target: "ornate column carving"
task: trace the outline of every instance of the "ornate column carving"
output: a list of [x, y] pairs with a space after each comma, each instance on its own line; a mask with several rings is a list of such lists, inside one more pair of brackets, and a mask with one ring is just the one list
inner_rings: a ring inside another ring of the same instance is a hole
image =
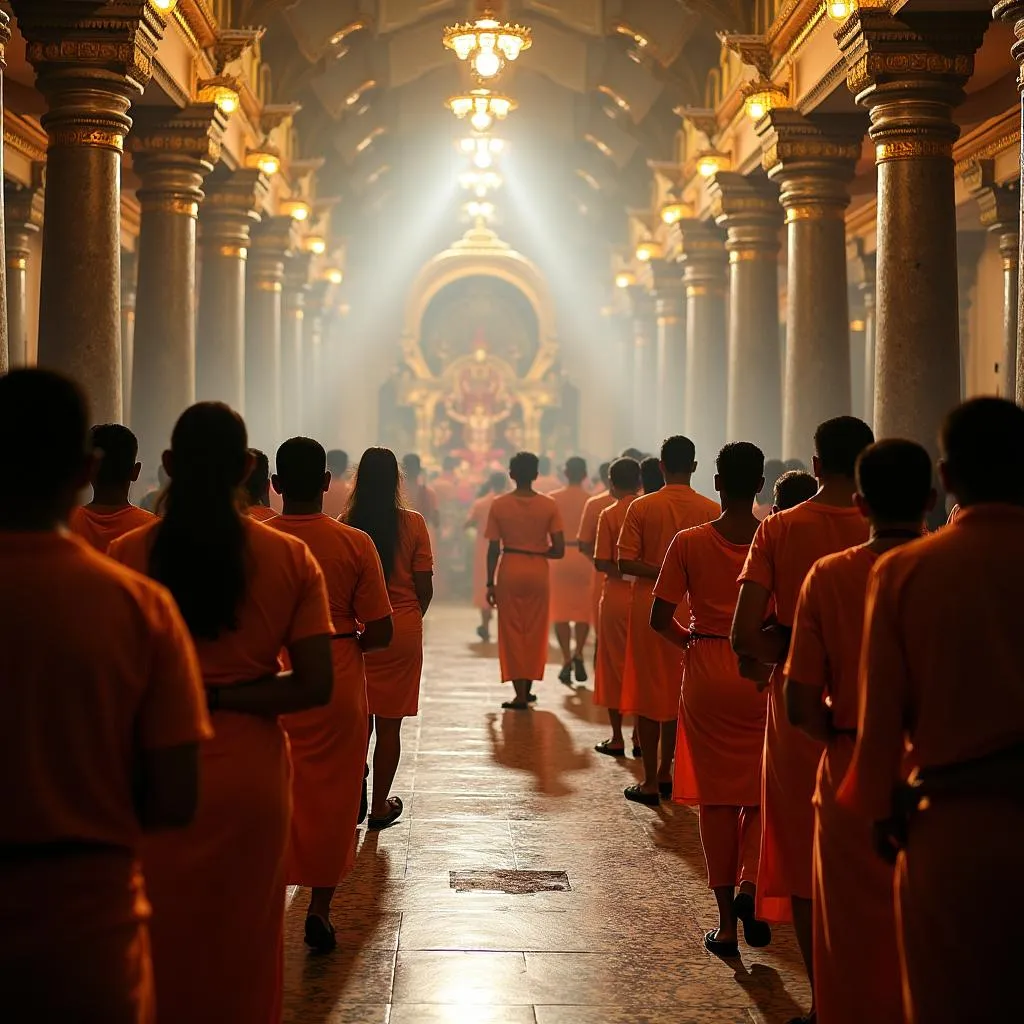
[[[137, 266], [136, 252], [122, 250], [120, 266], [121, 320], [121, 356], [122, 404], [124, 420], [130, 422], [134, 348], [134, 336], [136, 312]], [[151, 466], [150, 470], [155, 473], [155, 468]]]
[[195, 336], [196, 228], [203, 181], [219, 159], [225, 116], [212, 104], [198, 104], [182, 110], [143, 108], [128, 142], [141, 183], [137, 193], [141, 209], [141, 225], [136, 254], [138, 275], [133, 353], [132, 400], [132, 424], [138, 434], [144, 461], [153, 466], [168, 443], [176, 417], [195, 400]]
[[271, 454], [281, 439], [281, 329], [282, 297], [285, 261], [292, 246], [293, 220], [287, 216], [264, 217], [259, 226], [253, 230], [249, 255], [246, 288], [245, 373], [246, 416], [251, 444]]
[[281, 409], [283, 437], [297, 436], [302, 431], [305, 398], [304, 373], [304, 326], [306, 298], [309, 288], [310, 255], [305, 253], [295, 253], [287, 257], [285, 269], [281, 329]]
[[31, 186], [21, 187], [9, 181], [4, 182], [4, 224], [2, 229], [6, 250], [6, 276], [7, 328], [9, 363], [11, 368], [28, 365], [28, 322], [27, 273], [32, 253], [32, 238], [38, 235], [43, 222], [43, 185], [45, 164], [33, 163]]
[[847, 255], [854, 272], [853, 280], [861, 296], [864, 312], [864, 392], [862, 398], [863, 418], [872, 426], [874, 421], [875, 368], [876, 334], [876, 257], [874, 252], [869, 253], [865, 252], [863, 239], [855, 238], [848, 244]]
[[134, 97], [141, 94], [152, 73], [152, 60], [166, 21], [147, 0], [111, 0], [107, 3], [71, 4], [57, 0], [13, 0], [12, 5], [27, 46], [27, 58], [36, 70], [36, 85], [46, 98], [48, 110], [40, 119], [49, 136], [43, 234], [39, 339], [39, 363], [75, 377], [88, 392], [96, 421], [120, 420], [122, 408], [120, 333], [120, 170], [124, 139], [131, 125], [127, 112]]
[[826, 419], [850, 413], [851, 397], [849, 326], [844, 217], [849, 200], [848, 183], [852, 180], [865, 125], [860, 115], [808, 117], [789, 109], [776, 109], [758, 125], [765, 171], [779, 186], [787, 233], [787, 337], [783, 395], [782, 458], [797, 458], [810, 466], [815, 427]]
[[633, 413], [632, 426], [633, 439], [630, 445], [643, 450], [654, 450], [653, 446], [658, 442], [655, 416], [656, 372], [656, 331], [654, 299], [646, 289], [638, 284], [629, 288], [632, 308], [633, 375], [632, 404]]
[[878, 435], [910, 437], [936, 452], [938, 428], [945, 413], [959, 401], [960, 364], [958, 334], [956, 235], [952, 147], [960, 131], [951, 114], [964, 97], [963, 88], [973, 71], [973, 55], [981, 41], [989, 16], [982, 12], [905, 14], [895, 17], [881, 9], [860, 7], [835, 33], [847, 64], [847, 81], [859, 104], [869, 110], [877, 168], [877, 308], [875, 425]]
[[654, 280], [654, 292], [656, 335], [655, 368], [657, 389], [655, 396], [655, 435], [660, 439], [682, 432], [684, 423], [686, 344], [685, 297], [681, 269], [674, 261], [658, 260], [651, 263]]
[[223, 401], [240, 412], [245, 413], [245, 339], [246, 267], [251, 228], [260, 221], [259, 210], [266, 196], [269, 181], [256, 169], [245, 169], [229, 172], [221, 168], [205, 182], [206, 197], [201, 208], [199, 222], [199, 242], [201, 261], [196, 347], [196, 399]]
[[727, 255], [722, 234], [711, 222], [687, 219], [679, 222], [682, 244], [682, 262], [686, 317], [685, 434], [701, 445], [697, 460], [701, 466], [703, 482], [707, 483], [709, 473], [713, 473], [713, 461], [726, 439], [727, 371], [726, 310], [727, 280]]
[[758, 444], [768, 457], [777, 457], [781, 449], [781, 400], [778, 295], [778, 263], [782, 214], [776, 186], [760, 176], [747, 178], [736, 172], [719, 172], [710, 181], [712, 215], [718, 225], [726, 230], [726, 248], [729, 254], [730, 286], [728, 354], [728, 392], [726, 441], [746, 440]]
[[994, 163], [990, 160], [973, 160], [959, 171], [961, 179], [978, 203], [982, 225], [997, 238], [1002, 261], [1003, 279], [1003, 342], [1000, 360], [998, 392], [1000, 396], [1019, 401], [1024, 400], [1024, 391], [1018, 390], [1017, 380], [1024, 382], [1024, 363], [1018, 363], [1024, 353], [1018, 353], [1018, 301], [1019, 279], [1020, 199], [1019, 180], [1005, 184], [997, 184], [994, 176]]

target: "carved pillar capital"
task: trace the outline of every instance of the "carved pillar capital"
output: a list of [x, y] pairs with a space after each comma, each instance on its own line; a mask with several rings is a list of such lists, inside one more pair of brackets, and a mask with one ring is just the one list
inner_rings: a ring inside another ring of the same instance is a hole
[[978, 203], [981, 223], [988, 231], [999, 236], [1000, 250], [1004, 259], [1011, 258], [1017, 262], [1017, 243], [1020, 227], [1020, 195], [1019, 180], [1002, 184], [995, 182], [994, 162], [990, 160], [972, 160], [957, 167], [957, 173], [963, 184]]
[[695, 219], [685, 219], [677, 222], [682, 242], [680, 261], [683, 272], [683, 281], [688, 297], [694, 294], [693, 289], [703, 287], [713, 287], [724, 292], [728, 259], [723, 232], [712, 222]]
[[758, 259], [776, 261], [780, 247], [779, 230], [783, 221], [777, 185], [760, 176], [747, 177], [737, 172], [719, 172], [710, 179], [708, 187], [711, 200], [711, 212], [716, 224], [727, 231], [726, 247], [730, 263]]
[[651, 261], [650, 265], [653, 281], [653, 294], [655, 305], [655, 315], [658, 321], [676, 321], [682, 317], [685, 294], [682, 281], [682, 268], [674, 261], [660, 259]]
[[281, 291], [283, 286], [285, 262], [294, 246], [294, 222], [290, 216], [266, 216], [251, 232], [250, 259], [249, 264], [251, 284], [261, 290]]

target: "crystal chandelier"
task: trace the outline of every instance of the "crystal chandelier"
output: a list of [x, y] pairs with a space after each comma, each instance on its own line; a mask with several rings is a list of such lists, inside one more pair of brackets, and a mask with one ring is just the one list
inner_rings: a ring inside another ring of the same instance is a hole
[[499, 21], [492, 7], [485, 3], [475, 21], [448, 26], [443, 33], [443, 46], [454, 51], [459, 60], [468, 62], [475, 76], [482, 80], [492, 79], [500, 73], [507, 62], [514, 62], [532, 43], [531, 30], [525, 26]]
[[487, 132], [493, 125], [495, 120], [504, 120], [510, 112], [516, 109], [517, 104], [508, 97], [485, 89], [476, 89], [464, 94], [456, 95], [449, 98], [446, 104], [457, 118], [464, 119], [468, 116], [473, 129], [478, 132]]

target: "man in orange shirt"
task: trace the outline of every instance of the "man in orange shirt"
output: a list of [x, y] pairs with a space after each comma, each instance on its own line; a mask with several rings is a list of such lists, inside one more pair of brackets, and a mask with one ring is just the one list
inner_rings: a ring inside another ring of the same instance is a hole
[[[855, 459], [874, 440], [870, 427], [855, 417], [840, 417], [822, 423], [815, 432], [814, 473], [820, 488], [812, 499], [765, 519], [760, 525], [740, 577], [741, 586], [732, 628], [732, 645], [752, 677], [762, 680], [761, 672], [749, 670], [751, 665], [772, 666], [763, 778], [762, 831], [757, 894], [758, 916], [769, 921], [793, 920], [808, 975], [812, 978], [812, 864], [814, 813], [812, 799], [822, 745], [790, 725], [784, 709], [781, 666], [785, 659], [799, 592], [808, 571], [817, 559], [868, 540], [868, 526], [853, 503]], [[773, 599], [777, 624], [764, 629]], [[813, 1009], [806, 1020], [814, 1021]]]
[[[602, 511], [614, 504], [616, 499], [611, 493], [610, 474], [610, 463], [602, 463], [599, 471], [604, 489], [594, 494], [588, 499], [583, 511], [576, 539], [582, 554], [593, 561], [595, 555], [598, 520]], [[598, 634], [600, 630], [600, 617], [599, 606], [605, 576], [598, 570], [593, 574], [591, 602], [596, 647]], [[595, 649], [594, 662], [596, 671], [597, 657]]]
[[539, 493], [544, 494], [549, 494], [562, 486], [561, 482], [557, 476], [552, 473], [552, 469], [551, 458], [542, 454], [539, 458], [539, 475], [534, 485], [534, 489]]
[[252, 448], [249, 452], [254, 461], [252, 470], [244, 485], [247, 502], [247, 512], [250, 517], [260, 522], [265, 522], [278, 514], [271, 505], [270, 492], [270, 470], [268, 456], [260, 450]]
[[[953, 524], [882, 557], [869, 580], [859, 686], [858, 737], [851, 764], [839, 794], [839, 803], [876, 823], [876, 843], [896, 863], [898, 916], [907, 1024], [956, 1024], [1013, 1019], [1017, 1014], [1021, 944], [1013, 887], [1020, 872], [1024, 835], [1024, 639], [1020, 618], [1020, 587], [1024, 565], [1024, 411], [1006, 400], [980, 397], [951, 411], [942, 428], [940, 474], [944, 488], [956, 497], [962, 510]], [[904, 787], [905, 743], [910, 741], [915, 768], [911, 785]]]
[[883, 553], [921, 537], [926, 516], [935, 500], [931, 459], [922, 447], [912, 442], [892, 439], [873, 444], [857, 459], [857, 505], [872, 527], [869, 543], [827, 556], [815, 563], [804, 581], [797, 606], [790, 651], [786, 665], [785, 700], [790, 722], [824, 745], [815, 795], [813, 946], [815, 1000], [819, 1024], [904, 1024], [893, 892], [893, 870], [874, 851], [871, 819], [837, 805], [836, 795], [849, 766], [857, 733], [857, 681], [862, 645], [864, 602], [870, 571]]
[[0, 491], [0, 787], [4, 813], [0, 821], [0, 992], [5, 1020], [145, 1024], [153, 1020], [154, 1006], [147, 920], [150, 914], [138, 855], [144, 831], [187, 826], [198, 806], [198, 743], [211, 734], [194, 647], [172, 597], [162, 587], [114, 563], [62, 528], [91, 470], [86, 401], [72, 382], [42, 370], [17, 370], [0, 380], [0, 432], [20, 440], [6, 452]]
[[93, 450], [100, 456], [95, 468], [92, 482], [93, 498], [89, 504], [74, 509], [68, 521], [69, 529], [105, 555], [111, 542], [126, 533], [152, 520], [152, 514], [129, 503], [129, 495], [132, 484], [137, 481], [142, 467], [137, 461], [138, 443], [133, 432], [121, 424], [105, 424], [92, 427], [91, 434]]
[[[617, 545], [618, 568], [623, 575], [632, 577], [632, 587], [621, 713], [638, 715], [638, 733], [644, 768], [643, 782], [626, 788], [625, 799], [657, 807], [661, 796], [672, 796], [672, 764], [676, 751], [676, 725], [682, 678], [682, 655], [678, 648], [649, 628], [654, 587], [670, 543], [679, 531], [717, 519], [720, 505], [691, 489], [690, 479], [697, 466], [695, 448], [691, 439], [680, 435], [668, 438], [662, 445], [660, 463], [666, 483], [662, 489], [635, 499], [627, 511]], [[680, 606], [680, 621], [689, 622], [689, 610], [684, 601]]]

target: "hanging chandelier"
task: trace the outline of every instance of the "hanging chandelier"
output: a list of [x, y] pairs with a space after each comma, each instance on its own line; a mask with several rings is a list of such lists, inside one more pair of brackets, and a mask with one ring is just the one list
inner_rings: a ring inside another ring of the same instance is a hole
[[446, 27], [443, 34], [443, 43], [445, 47], [453, 50], [460, 61], [468, 62], [475, 76], [482, 80], [492, 79], [501, 73], [507, 62], [514, 62], [522, 52], [532, 45], [531, 29], [522, 25], [499, 21], [493, 8], [488, 4], [484, 4], [476, 20]]
[[474, 170], [465, 172], [459, 176], [459, 183], [462, 188], [473, 193], [477, 198], [483, 199], [490, 193], [500, 189], [503, 183], [501, 175], [492, 170]]
[[475, 89], [467, 93], [453, 96], [448, 99], [446, 104], [455, 116], [461, 120], [468, 116], [473, 129], [478, 132], [486, 132], [491, 128], [496, 120], [504, 120], [510, 112], [516, 109], [517, 104], [507, 96], [484, 89]]
[[482, 172], [491, 168], [495, 161], [495, 157], [503, 152], [506, 144], [503, 139], [482, 136], [462, 139], [458, 145], [460, 151], [471, 158], [474, 167]]

